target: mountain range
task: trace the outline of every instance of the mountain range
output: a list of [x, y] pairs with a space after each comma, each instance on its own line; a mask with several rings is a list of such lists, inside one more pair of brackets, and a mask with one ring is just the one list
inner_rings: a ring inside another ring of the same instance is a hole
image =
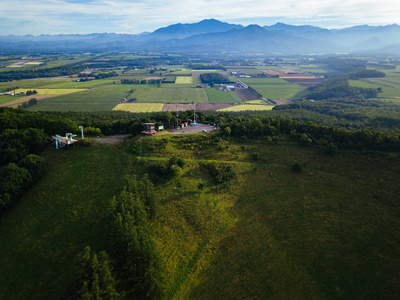
[[274, 54], [322, 54], [350, 52], [362, 52], [394, 54], [400, 52], [400, 26], [396, 24], [383, 26], [358, 26], [342, 29], [327, 29], [310, 25], [296, 26], [280, 23], [269, 26], [250, 25], [245, 27], [241, 25], [225, 23], [214, 19], [207, 19], [197, 23], [187, 24], [180, 23], [157, 29], [152, 33], [132, 34], [96, 33], [83, 35], [77, 34], [64, 35], [16, 36], [0, 36], [0, 52], [19, 51], [55, 51], [78, 50], [93, 51], [130, 50], [168, 52], [178, 52], [219, 53], [224, 52]]

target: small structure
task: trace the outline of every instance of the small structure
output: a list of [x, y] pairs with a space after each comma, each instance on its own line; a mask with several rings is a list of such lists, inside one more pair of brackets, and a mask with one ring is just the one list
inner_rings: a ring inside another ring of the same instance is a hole
[[148, 135], [153, 135], [157, 133], [157, 131], [155, 131], [155, 123], [143, 123], [144, 127], [144, 131], [140, 132], [143, 134]]
[[65, 137], [58, 135], [53, 136], [52, 138], [54, 141], [55, 146], [56, 144], [56, 149], [59, 149], [73, 144], [77, 142], [77, 140], [72, 138], [76, 136], [76, 135], [72, 133], [66, 133]]

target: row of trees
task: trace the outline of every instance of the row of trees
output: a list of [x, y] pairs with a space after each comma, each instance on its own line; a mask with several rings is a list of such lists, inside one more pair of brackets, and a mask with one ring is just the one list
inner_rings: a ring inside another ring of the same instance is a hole
[[67, 298], [74, 299], [120, 299], [124, 298], [131, 299], [160, 299], [163, 295], [163, 289], [162, 260], [148, 222], [157, 215], [158, 202], [154, 192], [154, 186], [146, 175], [139, 181], [134, 174], [126, 177], [126, 185], [121, 193], [111, 201], [108, 210], [108, 229], [110, 237], [110, 255], [103, 251], [98, 254], [92, 252], [90, 247], [86, 247], [79, 256], [79, 265], [76, 280], [70, 289]]
[[162, 80], [160, 79], [150, 79], [148, 80], [144, 79], [138, 80], [140, 79], [121, 79], [121, 84], [158, 84], [162, 83]]
[[315, 87], [311, 88], [309, 93], [305, 96], [309, 99], [322, 100], [333, 98], [361, 97], [359, 96], [366, 98], [376, 98], [378, 94], [378, 89], [357, 87], [350, 86], [347, 77], [336, 77], [326, 81]]

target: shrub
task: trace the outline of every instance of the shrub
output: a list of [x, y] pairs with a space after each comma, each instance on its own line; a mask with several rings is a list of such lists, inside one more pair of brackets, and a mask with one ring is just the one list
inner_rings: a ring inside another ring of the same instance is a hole
[[295, 172], [298, 173], [302, 172], [303, 168], [303, 167], [300, 163], [296, 162], [294, 163], [293, 163], [291, 168], [293, 169], [291, 170]]
[[254, 152], [252, 155], [252, 159], [255, 160], [259, 160], [260, 156], [260, 153], [258, 152]]

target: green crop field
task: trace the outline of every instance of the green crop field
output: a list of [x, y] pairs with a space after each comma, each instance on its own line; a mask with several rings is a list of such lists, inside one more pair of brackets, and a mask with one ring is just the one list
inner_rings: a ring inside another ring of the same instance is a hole
[[20, 80], [22, 81], [4, 82], [0, 83], [0, 92], [4, 92], [9, 88], [18, 87], [22, 89], [27, 89], [23, 91], [25, 91], [31, 89], [31, 90], [43, 87], [55, 84], [60, 84], [69, 82], [69, 80]]
[[146, 112], [161, 112], [164, 105], [161, 103], [121, 103], [116, 106], [113, 110], [126, 111], [137, 113]]
[[14, 96], [2, 95], [4, 96], [0, 96], [0, 105], [8, 103], [19, 99], [24, 97], [26, 96]]
[[201, 84], [200, 78], [197, 76], [177, 76], [175, 82], [175, 84]]
[[[49, 89], [39, 88], [40, 89], [35, 89], [39, 95], [62, 95], [72, 93], [81, 92], [85, 89], [59, 89], [53, 88]], [[26, 89], [20, 89], [16, 90], [16, 93], [22, 92], [26, 92]]]
[[241, 80], [253, 88], [265, 98], [275, 99], [290, 98], [294, 98], [295, 95], [302, 90], [300, 86], [289, 82], [279, 78], [242, 78]]
[[[157, 249], [162, 261], [163, 295], [165, 299], [399, 299], [400, 263], [398, 234], [400, 227], [398, 200], [400, 173], [399, 156], [342, 150], [332, 157], [316, 146], [303, 147], [287, 142], [268, 142], [264, 139], [246, 139], [246, 144], [232, 138], [227, 140], [208, 134], [164, 135], [141, 139], [143, 143], [153, 145], [152, 151], [142, 155], [140, 161], [116, 147], [96, 145], [90, 147], [56, 151], [49, 148], [44, 152], [47, 168], [46, 173], [0, 221], [0, 295], [5, 299], [65, 299], [67, 289], [75, 278], [73, 272], [77, 254], [88, 244], [95, 252], [112, 250], [106, 227], [107, 204], [122, 188], [125, 171], [129, 164], [140, 177], [146, 172], [156, 181], [155, 192], [161, 204], [158, 215], [149, 223]], [[166, 161], [173, 155], [187, 160], [179, 177], [162, 181], [148, 166]], [[204, 166], [211, 160], [210, 166], [229, 167], [236, 176], [226, 185], [218, 185]], [[293, 172], [291, 166], [296, 161], [303, 166], [302, 172]], [[252, 159], [254, 153], [260, 154], [257, 160]]]
[[227, 91], [227, 92], [216, 89], [210, 88], [212, 89], [207, 89], [205, 90], [209, 100], [209, 102], [214, 103], [220, 102], [223, 103], [232, 103], [241, 102], [241, 99], [232, 91]]
[[243, 111], [258, 111], [273, 110], [271, 109], [275, 106], [264, 105], [256, 104], [240, 104], [242, 105], [237, 105], [219, 109], [216, 111], [230, 111], [234, 112]]
[[379, 97], [384, 97], [382, 98], [389, 97], [400, 97], [400, 89], [399, 89], [392, 87], [377, 84], [365, 81], [359, 80], [349, 80], [349, 84], [352, 86], [367, 88], [372, 88], [376, 89], [380, 87], [382, 87], [383, 92], [378, 94]]
[[98, 251], [104, 249], [107, 241], [105, 230], [106, 207], [111, 198], [119, 192], [123, 185], [122, 181], [127, 165], [127, 155], [114, 147], [95, 146], [83, 149], [60, 150], [50, 147], [43, 153], [46, 160], [46, 171], [42, 179], [21, 199], [16, 207], [8, 213], [0, 218], [0, 283], [0, 299], [53, 299], [64, 294], [67, 288], [66, 284], [73, 275], [72, 266], [77, 254], [88, 244]]
[[131, 95], [130, 91], [133, 87], [130, 85], [110, 85], [99, 88], [87, 90], [76, 93], [58, 96], [48, 99], [39, 100], [37, 105], [30, 107], [29, 110], [40, 111], [46, 110], [69, 111], [111, 111], [122, 99]]
[[249, 104], [256, 104], [265, 105], [266, 103], [266, 101], [262, 100], [250, 100], [252, 101], [247, 101], [244, 103]]
[[116, 82], [115, 80], [103, 79], [99, 80], [95, 80], [83, 82], [76, 82], [76, 80], [67, 82], [60, 83], [54, 82], [53, 83], [42, 87], [42, 88], [53, 89], [84, 89], [103, 86], [106, 85], [110, 85], [114, 83], [112, 82]]
[[208, 102], [208, 98], [204, 89], [196, 88], [170, 88], [169, 85], [165, 85], [161, 88], [157, 88], [157, 86], [141, 85], [135, 88], [132, 97], [137, 99], [136, 102], [194, 102]]

